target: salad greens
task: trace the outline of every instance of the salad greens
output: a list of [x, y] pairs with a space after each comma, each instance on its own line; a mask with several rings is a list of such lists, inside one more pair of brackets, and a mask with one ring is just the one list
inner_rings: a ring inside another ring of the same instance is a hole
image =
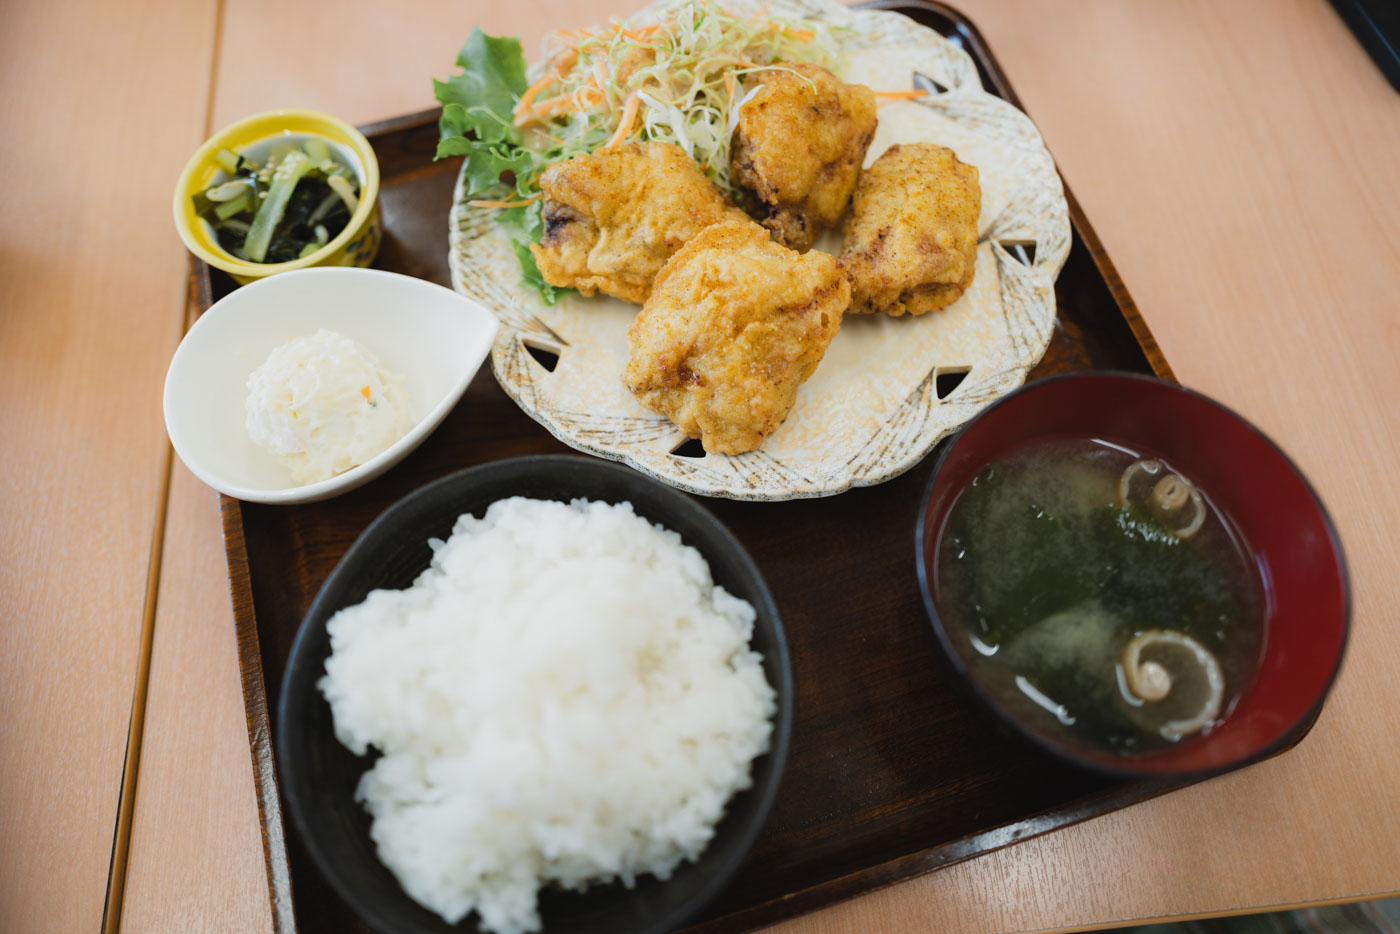
[[434, 80], [435, 97], [443, 104], [437, 158], [458, 155], [467, 156], [466, 169], [470, 194], [484, 193], [496, 188], [505, 172], [514, 173], [517, 193], [523, 196], [531, 193], [530, 184], [547, 163], [524, 145], [524, 133], [512, 123], [515, 104], [527, 88], [524, 58], [519, 39], [491, 37], [476, 27], [459, 53], [456, 62], [463, 72], [445, 81]]
[[[509, 179], [517, 195], [527, 197], [537, 194], [536, 179], [550, 161], [525, 146], [525, 133], [514, 125], [514, 107], [527, 89], [526, 70], [522, 46], [517, 38], [490, 37], [476, 26], [459, 53], [456, 62], [463, 72], [444, 81], [433, 80], [435, 96], [444, 106], [439, 122], [440, 138], [435, 158], [465, 155], [465, 178], [468, 197], [499, 193]], [[543, 231], [542, 202], [538, 197], [531, 201], [505, 207], [503, 217], [514, 229], [513, 246], [522, 266], [522, 283], [538, 292], [546, 303], [554, 305], [558, 291], [544, 280], [526, 244], [539, 241]]]
[[730, 196], [738, 194], [729, 176], [730, 145], [741, 107], [757, 88], [747, 77], [792, 62], [812, 62], [839, 73], [841, 62], [834, 28], [820, 22], [796, 22], [765, 16], [742, 18], [704, 0], [686, 0], [655, 23], [637, 24], [614, 22], [610, 26], [556, 33], [546, 44], [546, 59], [528, 70], [519, 39], [489, 36], [476, 27], [456, 58], [461, 73], [434, 84], [436, 98], [443, 104], [437, 157], [465, 156], [466, 194], [474, 206], [503, 210], [503, 220], [511, 224], [526, 283], [552, 305], [558, 291], [542, 280], [527, 246], [542, 236], [540, 175], [550, 164], [630, 140], [654, 140], [679, 145], [720, 189]]

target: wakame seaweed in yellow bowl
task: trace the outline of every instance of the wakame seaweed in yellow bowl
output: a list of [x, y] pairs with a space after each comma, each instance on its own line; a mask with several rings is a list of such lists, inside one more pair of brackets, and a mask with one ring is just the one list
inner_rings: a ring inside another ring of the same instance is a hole
[[270, 274], [313, 266], [369, 266], [382, 240], [378, 203], [379, 171], [374, 152], [362, 134], [342, 120], [313, 111], [279, 110], [244, 118], [215, 134], [191, 157], [176, 188], [173, 207], [177, 231], [193, 254], [244, 283]]

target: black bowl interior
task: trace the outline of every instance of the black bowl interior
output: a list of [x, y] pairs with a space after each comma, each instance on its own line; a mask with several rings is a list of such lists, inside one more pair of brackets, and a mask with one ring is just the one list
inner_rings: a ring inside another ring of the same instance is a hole
[[511, 496], [567, 501], [577, 498], [632, 503], [637, 514], [675, 531], [706, 557], [716, 583], [753, 604], [758, 612], [752, 646], [762, 654], [765, 674], [777, 693], [778, 708], [769, 752], [754, 762], [752, 787], [732, 799], [712, 841], [696, 863], [681, 865], [667, 882], [644, 876], [631, 890], [617, 884], [591, 887], [587, 894], [545, 889], [539, 903], [546, 933], [577, 934], [668, 931], [685, 923], [728, 881], [753, 843], [775, 799], [791, 736], [793, 687], [790, 660], [777, 609], [759, 571], [737, 540], [705, 509], [688, 496], [621, 465], [587, 457], [543, 456], [499, 461], [453, 474], [422, 488], [391, 506], [360, 536], [328, 578], [302, 622], [285, 671], [277, 713], [275, 748], [283, 793], [296, 826], [320, 870], [361, 917], [381, 931], [401, 934], [476, 930], [474, 914], [453, 926], [412, 900], [378, 858], [369, 836], [370, 818], [352, 795], [374, 754], [358, 758], [335, 739], [330, 708], [316, 688], [330, 650], [326, 622], [338, 609], [359, 602], [374, 588], [405, 588], [430, 563], [429, 537], [447, 538], [459, 514], [481, 515], [490, 503]]

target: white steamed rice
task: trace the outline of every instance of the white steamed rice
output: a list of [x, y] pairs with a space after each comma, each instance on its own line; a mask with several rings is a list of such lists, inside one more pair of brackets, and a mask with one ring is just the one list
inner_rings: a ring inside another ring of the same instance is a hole
[[676, 535], [635, 515], [630, 505], [577, 500], [567, 504], [516, 498], [493, 503], [482, 520], [462, 515], [447, 543], [434, 540], [432, 564], [407, 591], [374, 590], [362, 604], [339, 611], [328, 623], [333, 651], [319, 686], [332, 708], [338, 740], [359, 755], [372, 745], [384, 753], [361, 780], [357, 794], [373, 817], [371, 834], [381, 858], [413, 898], [453, 923], [475, 909], [484, 928], [503, 934], [539, 930], [537, 890], [553, 882], [571, 888], [650, 873], [662, 879], [703, 851], [732, 794], [750, 786], [750, 762], [768, 748], [776, 697], [750, 644], [754, 607], [713, 584], [705, 559]]

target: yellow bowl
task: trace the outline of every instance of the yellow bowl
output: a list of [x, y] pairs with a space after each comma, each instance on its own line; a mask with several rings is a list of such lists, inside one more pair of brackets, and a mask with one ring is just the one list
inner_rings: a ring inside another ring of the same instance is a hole
[[[370, 266], [379, 248], [382, 234], [378, 202], [379, 170], [374, 151], [364, 136], [350, 124], [326, 114], [305, 110], [277, 110], [251, 116], [229, 125], [209, 139], [191, 158], [181, 175], [174, 194], [173, 211], [177, 232], [190, 251], [207, 263], [228, 273], [241, 284], [280, 272], [315, 266]], [[195, 213], [192, 196], [208, 187], [221, 170], [214, 157], [221, 147], [238, 152], [252, 145], [286, 135], [315, 135], [340, 145], [355, 157], [361, 184], [358, 205], [346, 227], [321, 249], [305, 257], [282, 263], [255, 263], [239, 259], [223, 250], [209, 225]]]

